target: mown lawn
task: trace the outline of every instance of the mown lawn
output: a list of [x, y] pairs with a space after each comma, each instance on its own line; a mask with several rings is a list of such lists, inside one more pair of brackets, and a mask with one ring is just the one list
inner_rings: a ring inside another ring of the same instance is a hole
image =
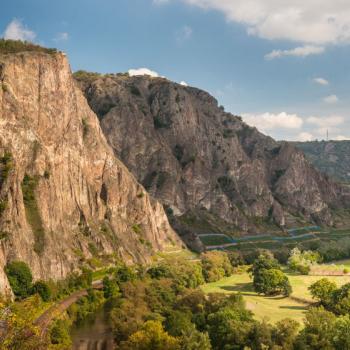
[[[309, 305], [305, 303], [292, 299], [295, 297], [312, 303], [312, 299], [308, 289], [311, 284], [323, 277], [317, 276], [305, 276], [287, 273], [293, 289], [292, 297], [280, 297], [282, 296], [269, 297], [261, 296], [254, 292], [250, 276], [247, 272], [240, 274], [236, 274], [213, 283], [209, 283], [202, 286], [202, 290], [206, 293], [241, 293], [246, 303], [248, 309], [252, 311], [258, 320], [267, 319], [273, 323], [285, 318], [291, 318], [301, 323]], [[326, 277], [336, 282], [339, 286], [350, 281], [350, 277], [346, 276], [331, 276]]]

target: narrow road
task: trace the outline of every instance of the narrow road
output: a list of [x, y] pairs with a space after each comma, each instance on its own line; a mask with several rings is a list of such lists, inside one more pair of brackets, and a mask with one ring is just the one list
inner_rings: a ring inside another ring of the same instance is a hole
[[[35, 320], [34, 325], [41, 329], [41, 336], [45, 335], [52, 321], [60, 315], [70, 307], [74, 303], [80, 299], [88, 294], [87, 289], [86, 289], [75, 292], [68, 297], [60, 301], [51, 307]], [[103, 283], [100, 279], [92, 283], [92, 289], [103, 289]]]

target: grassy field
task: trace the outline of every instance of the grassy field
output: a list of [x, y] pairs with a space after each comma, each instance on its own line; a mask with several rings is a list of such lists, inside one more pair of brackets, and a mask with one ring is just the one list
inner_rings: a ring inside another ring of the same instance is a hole
[[[252, 311], [258, 320], [267, 319], [273, 323], [285, 318], [291, 318], [301, 323], [303, 321], [304, 315], [309, 305], [307, 301], [311, 303], [312, 301], [308, 288], [314, 282], [322, 278], [319, 276], [305, 276], [287, 273], [291, 283], [293, 290], [292, 296], [286, 298], [281, 296], [267, 297], [258, 295], [254, 292], [249, 274], [245, 272], [241, 274], [236, 274], [213, 283], [205, 284], [202, 288], [205, 293], [242, 293], [248, 309]], [[350, 276], [331, 276], [326, 277], [336, 282], [338, 286], [350, 282]], [[305, 300], [306, 302], [299, 301], [293, 298]]]

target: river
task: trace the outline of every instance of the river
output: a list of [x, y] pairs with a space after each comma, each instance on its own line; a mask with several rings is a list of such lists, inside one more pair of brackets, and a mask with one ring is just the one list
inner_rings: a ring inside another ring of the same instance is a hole
[[72, 350], [114, 350], [114, 345], [112, 332], [108, 323], [108, 307], [106, 306], [100, 310], [83, 322], [73, 326], [71, 331], [71, 335], [73, 343]]

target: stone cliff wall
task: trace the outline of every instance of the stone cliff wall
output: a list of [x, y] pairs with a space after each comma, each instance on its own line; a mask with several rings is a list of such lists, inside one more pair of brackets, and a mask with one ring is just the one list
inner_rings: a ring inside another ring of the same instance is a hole
[[25, 261], [31, 266], [35, 278], [49, 278], [60, 279], [79, 267], [82, 259], [91, 257], [97, 253], [107, 255], [117, 254], [128, 262], [146, 262], [154, 252], [182, 244], [169, 225], [162, 206], [152, 199], [121, 162], [115, 156], [107, 144], [98, 121], [72, 77], [69, 64], [64, 54], [24, 53], [0, 55], [0, 254], [0, 290], [7, 288], [7, 279], [2, 270], [8, 260], [17, 259]]

